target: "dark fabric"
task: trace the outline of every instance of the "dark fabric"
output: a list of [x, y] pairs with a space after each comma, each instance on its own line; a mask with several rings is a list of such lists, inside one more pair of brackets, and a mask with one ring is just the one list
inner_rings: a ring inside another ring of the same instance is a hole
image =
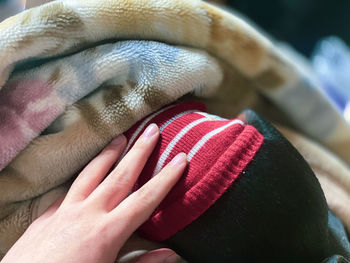
[[277, 39], [287, 42], [295, 47], [299, 51], [309, 56], [316, 43], [322, 38], [332, 35], [336, 35], [342, 38], [349, 44], [350, 42], [350, 32], [347, 27], [342, 25], [348, 25], [350, 21], [349, 11], [350, 9], [350, 0], [341, 0], [337, 1], [329, 0], [269, 0], [269, 2], [257, 0], [228, 0], [224, 2], [229, 6], [245, 15]]
[[[329, 211], [328, 214], [329, 237], [330, 242], [330, 250], [334, 252], [332, 253], [337, 253], [342, 255], [349, 259], [350, 259], [350, 245], [345, 228], [344, 227], [344, 226], [338, 217], [336, 217], [333, 213]], [[338, 261], [341, 262], [343, 261]]]
[[204, 214], [191, 224], [168, 240], [168, 244], [190, 262], [304, 262], [322, 262], [325, 258], [344, 252], [338, 247], [330, 246], [330, 236], [328, 230], [328, 208], [322, 191], [318, 181], [306, 162], [293, 146], [271, 125], [251, 111], [245, 111], [243, 117], [246, 123], [253, 125], [265, 138], [264, 142], [254, 159], [240, 176], [234, 185]]

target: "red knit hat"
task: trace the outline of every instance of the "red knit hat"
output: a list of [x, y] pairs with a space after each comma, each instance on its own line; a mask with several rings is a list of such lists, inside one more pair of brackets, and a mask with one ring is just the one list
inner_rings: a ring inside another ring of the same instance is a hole
[[165, 107], [139, 121], [125, 133], [128, 143], [124, 154], [128, 151], [149, 124], [156, 123], [160, 129], [160, 139], [134, 187], [134, 191], [139, 188], [158, 172], [179, 153], [184, 151], [187, 155], [188, 165], [182, 177], [146, 222], [140, 228], [141, 233], [147, 238], [157, 241], [164, 241], [185, 227], [202, 214], [228, 189], [252, 159], [262, 144], [264, 138], [253, 126], [244, 124], [242, 120], [237, 119], [229, 120], [205, 113], [205, 105], [195, 102], [188, 102], [179, 104], [173, 104]]

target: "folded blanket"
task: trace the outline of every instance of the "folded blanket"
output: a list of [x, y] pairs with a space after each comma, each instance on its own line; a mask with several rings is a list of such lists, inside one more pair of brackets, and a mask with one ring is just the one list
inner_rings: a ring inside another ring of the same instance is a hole
[[[139, 41], [124, 41], [113, 44], [106, 44], [66, 57], [51, 61], [35, 68], [18, 72], [11, 77], [0, 92], [0, 118], [2, 122], [0, 129], [0, 170], [6, 166], [30, 141], [36, 137], [69, 106], [102, 85], [107, 86], [120, 86], [119, 92], [127, 94], [127, 90], [133, 90], [134, 93], [125, 98], [126, 103], [132, 112], [136, 106], [150, 101], [150, 96], [155, 95], [164, 100], [172, 99], [189, 92], [196, 88], [207, 90], [218, 85], [222, 79], [222, 74], [215, 60], [203, 52], [174, 47], [155, 42]], [[148, 88], [153, 94], [141, 93]], [[152, 91], [150, 87], [156, 87], [158, 92]], [[139, 110], [146, 111], [141, 106]]]
[[[0, 253], [4, 253], [26, 228], [57, 196], [65, 191], [67, 185], [61, 186], [71, 178], [116, 135], [126, 130], [144, 116], [194, 90], [203, 95], [220, 94], [227, 106], [234, 107], [232, 101], [241, 99], [253, 87], [273, 101], [302, 132], [322, 142], [349, 163], [350, 128], [342, 117], [323, 96], [297, 61], [281, 51], [259, 32], [241, 19], [210, 4], [195, 0], [169, 0], [149, 1], [137, 0], [121, 1], [71, 0], [53, 2], [24, 12], [0, 23], [0, 121], [0, 157]], [[216, 100], [209, 109], [222, 107], [222, 101]], [[234, 72], [234, 78], [227, 82], [228, 72]], [[250, 105], [244, 102], [235, 111]], [[323, 112], [323, 119], [313, 117]]]

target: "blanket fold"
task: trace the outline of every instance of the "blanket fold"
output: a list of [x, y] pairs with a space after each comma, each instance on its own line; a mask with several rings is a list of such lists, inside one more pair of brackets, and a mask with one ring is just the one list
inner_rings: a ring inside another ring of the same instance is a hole
[[[196, 89], [203, 89], [207, 92], [214, 87], [218, 86], [222, 78], [222, 74], [215, 60], [203, 52], [174, 47], [155, 42], [139, 41], [126, 41], [113, 44], [107, 44], [85, 50], [74, 55], [55, 60], [29, 70], [20, 71], [12, 76], [0, 92], [0, 118], [2, 122], [0, 129], [0, 142], [2, 146], [0, 150], [0, 170], [6, 166], [30, 141], [36, 137], [69, 106], [102, 85], [124, 86], [124, 91], [121, 90], [121, 94], [134, 89], [137, 85], [139, 89], [147, 89], [146, 86], [161, 89], [165, 96], [179, 96]], [[149, 95], [137, 97], [133, 96], [135, 101], [130, 102], [131, 106], [150, 101]], [[174, 88], [182, 86], [181, 92]]]

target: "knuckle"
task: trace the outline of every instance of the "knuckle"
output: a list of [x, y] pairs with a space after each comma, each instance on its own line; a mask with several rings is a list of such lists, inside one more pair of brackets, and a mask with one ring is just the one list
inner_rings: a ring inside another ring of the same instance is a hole
[[147, 138], [139, 138], [136, 142], [132, 148], [134, 150], [139, 151], [143, 151], [147, 149], [151, 146]]
[[113, 183], [109, 185], [110, 190], [113, 192], [117, 191], [121, 189], [126, 189], [130, 187], [130, 180], [126, 175], [124, 172], [123, 176], [118, 175], [114, 175], [116, 176], [115, 180], [113, 180]]
[[132, 180], [130, 174], [127, 170], [122, 170], [124, 171], [113, 172], [104, 180], [108, 180], [108, 183], [104, 185], [104, 194], [107, 195], [113, 195], [117, 193], [118, 191], [128, 189], [132, 187]]
[[132, 154], [137, 156], [145, 152], [147, 148], [145, 144], [139, 143], [136, 144], [132, 147], [130, 151]]
[[132, 178], [132, 168], [131, 170], [130, 166], [125, 166], [123, 167], [119, 167], [115, 170], [111, 172], [112, 173], [108, 175], [115, 185], [123, 187], [129, 184]]
[[141, 200], [140, 204], [145, 207], [147, 207], [153, 204], [154, 202], [154, 194], [152, 190], [148, 187], [142, 187], [135, 193], [136, 195], [136, 199]]

